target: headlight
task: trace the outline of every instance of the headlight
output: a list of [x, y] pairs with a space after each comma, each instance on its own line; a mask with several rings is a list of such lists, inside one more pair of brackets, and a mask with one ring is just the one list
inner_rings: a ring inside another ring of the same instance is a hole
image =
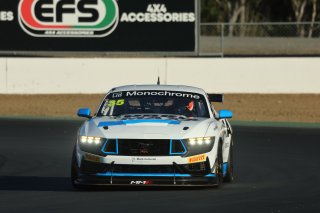
[[197, 138], [192, 138], [188, 139], [188, 144], [192, 146], [199, 145], [209, 145], [214, 142], [215, 138], [215, 137], [201, 137]]
[[79, 148], [83, 151], [97, 155], [101, 156], [105, 156], [105, 155], [101, 150], [101, 148], [106, 140], [105, 138], [89, 136], [79, 136], [78, 141]]
[[104, 138], [96, 137], [84, 136], [80, 136], [79, 139], [80, 143], [84, 144], [88, 144], [99, 145], [102, 143], [103, 139]]
[[187, 146], [188, 151], [186, 156], [189, 156], [196, 155], [204, 153], [209, 152], [212, 150], [214, 144], [215, 138], [216, 137], [198, 137], [196, 138], [191, 138], [183, 140], [185, 145]]

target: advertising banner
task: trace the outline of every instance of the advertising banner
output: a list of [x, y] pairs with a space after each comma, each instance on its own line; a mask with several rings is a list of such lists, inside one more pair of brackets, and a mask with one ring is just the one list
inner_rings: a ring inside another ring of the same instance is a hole
[[19, 52], [85, 52], [126, 53], [195, 53], [196, 49], [197, 31], [197, 11], [196, 0], [2, 0], [0, 4], [0, 52], [14, 53]]

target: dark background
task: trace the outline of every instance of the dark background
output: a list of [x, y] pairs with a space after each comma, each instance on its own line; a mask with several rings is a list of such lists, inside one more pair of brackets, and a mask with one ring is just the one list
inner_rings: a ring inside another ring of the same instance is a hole
[[[19, 0], [0, 1], [0, 11], [14, 11], [14, 21], [0, 21], [0, 51], [69, 51], [92, 52], [170, 52], [195, 52], [195, 23], [190, 22], [188, 23], [138, 23], [119, 23], [114, 32], [108, 36], [101, 38], [44, 38], [32, 37], [23, 31], [19, 24], [18, 17], [18, 8]], [[161, 4], [165, 4], [169, 12], [195, 12], [195, 0], [141, 0], [118, 0], [120, 16], [124, 12], [146, 12], [147, 5], [152, 3]]]

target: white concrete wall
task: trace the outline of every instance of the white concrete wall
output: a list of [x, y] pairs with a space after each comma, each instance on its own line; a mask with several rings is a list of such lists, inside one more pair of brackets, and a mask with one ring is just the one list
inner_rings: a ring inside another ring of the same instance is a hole
[[6, 93], [6, 59], [4, 59], [0, 58], [0, 93]]
[[105, 93], [111, 88], [116, 86], [130, 84], [155, 84], [159, 73], [162, 83], [191, 85], [203, 88], [208, 92], [239, 93], [320, 93], [320, 58], [227, 58], [223, 59], [217, 58], [149, 58], [145, 59], [139, 58], [101, 58], [97, 59], [89, 58], [71, 59], [73, 58], [0, 58], [0, 93], [5, 94], [85, 93]]
[[8, 60], [8, 70], [9, 74], [8, 81], [8, 93], [90, 93], [105, 93], [111, 88], [117, 85], [130, 84], [134, 83], [139, 84], [155, 82], [159, 71], [164, 69], [164, 60], [123, 59], [64, 59], [42, 59], [38, 58], [14, 59], [12, 58]]
[[[176, 59], [168, 63], [169, 67], [168, 82], [171, 83], [196, 85], [201, 87], [210, 92], [235, 93], [320, 93], [320, 58], [227, 58], [223, 59], [200, 59], [192, 60]], [[182, 65], [183, 69], [179, 69]]]

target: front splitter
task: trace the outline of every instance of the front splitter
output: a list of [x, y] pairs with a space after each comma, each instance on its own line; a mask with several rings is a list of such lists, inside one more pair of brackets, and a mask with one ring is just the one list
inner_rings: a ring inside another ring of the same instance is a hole
[[75, 182], [76, 184], [81, 185], [128, 185], [135, 186], [139, 185], [152, 186], [212, 186], [217, 185], [217, 178], [215, 174], [211, 174], [202, 176], [186, 174], [128, 174], [120, 173], [122, 174], [116, 173], [117, 174], [105, 173], [107, 174], [85, 175], [81, 174]]

